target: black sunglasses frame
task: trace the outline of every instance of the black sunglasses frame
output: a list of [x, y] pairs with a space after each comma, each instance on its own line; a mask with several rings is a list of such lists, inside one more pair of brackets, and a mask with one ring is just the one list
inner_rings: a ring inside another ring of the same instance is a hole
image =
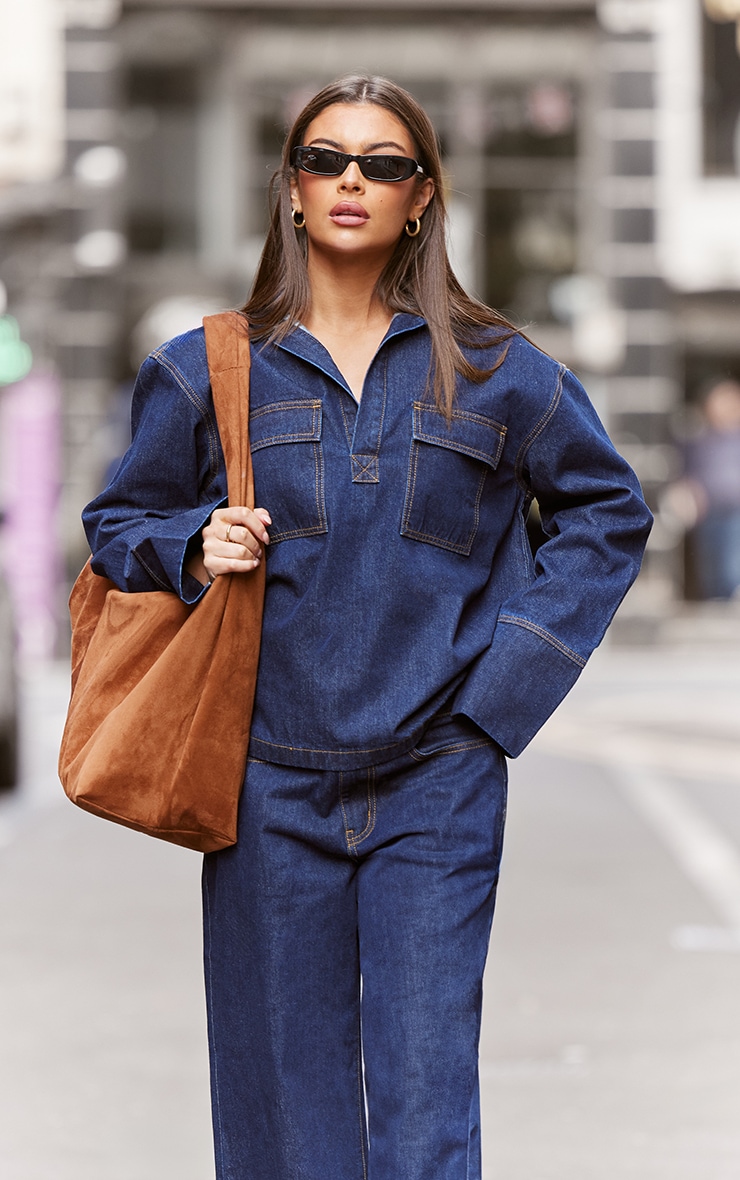
[[[354, 155], [334, 149], [304, 146], [295, 146], [291, 152], [291, 164], [311, 175], [333, 178], [342, 175], [351, 162], [356, 162], [365, 179], [381, 183], [394, 183], [410, 179], [415, 176], [424, 176], [424, 170], [415, 159], [398, 155]], [[372, 168], [373, 162], [391, 159], [395, 162], [403, 162], [406, 167], [404, 174], [394, 177], [380, 177], [369, 175], [367, 169]], [[305, 156], [310, 153], [324, 157], [333, 156], [343, 163], [339, 171], [317, 171], [306, 166]]]

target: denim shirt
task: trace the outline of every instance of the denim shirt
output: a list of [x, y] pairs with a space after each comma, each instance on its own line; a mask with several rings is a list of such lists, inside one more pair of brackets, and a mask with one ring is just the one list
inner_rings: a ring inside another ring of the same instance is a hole
[[[250, 754], [282, 764], [341, 770], [382, 763], [412, 748], [431, 718], [441, 711], [467, 715], [511, 756], [519, 754], [572, 686], [637, 573], [651, 520], [632, 471], [611, 444], [583, 389], [572, 373], [517, 335], [510, 341], [502, 364], [480, 385], [459, 378], [451, 424], [436, 407], [428, 386], [431, 341], [423, 318], [398, 313], [369, 367], [359, 405], [326, 349], [303, 328], [296, 328], [280, 346], [252, 345], [250, 433], [257, 504], [269, 510], [273, 522], [266, 554], [266, 601]], [[213, 511], [226, 503], [225, 471], [211, 396], [202, 328], [162, 345], [144, 362], [136, 384], [132, 416], [133, 442], [110, 485], [82, 515], [97, 571], [132, 593], [166, 588], [190, 603], [209, 591], [183, 569]], [[537, 497], [546, 538], [533, 562], [524, 524], [532, 496]], [[493, 365], [506, 347], [496, 342], [469, 355], [480, 367]]]

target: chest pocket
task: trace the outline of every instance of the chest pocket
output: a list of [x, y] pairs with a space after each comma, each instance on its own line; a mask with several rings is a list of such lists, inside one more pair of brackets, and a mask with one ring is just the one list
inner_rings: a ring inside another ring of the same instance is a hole
[[250, 416], [250, 442], [253, 461], [257, 503], [269, 510], [273, 523], [269, 530], [271, 545], [286, 539], [320, 534], [328, 531], [325, 505], [323, 460], [321, 443], [322, 405], [320, 400], [303, 399], [268, 404], [253, 410]]
[[478, 527], [481, 497], [487, 476], [498, 465], [505, 439], [506, 427], [485, 416], [455, 409], [449, 426], [444, 415], [432, 405], [415, 402], [413, 408], [413, 437], [410, 454], [407, 488], [400, 534], [465, 555], [470, 554]]

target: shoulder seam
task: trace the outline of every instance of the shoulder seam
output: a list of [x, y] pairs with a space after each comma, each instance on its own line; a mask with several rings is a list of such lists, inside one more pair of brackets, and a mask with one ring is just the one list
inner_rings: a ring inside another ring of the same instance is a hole
[[554, 392], [546, 410], [530, 432], [523, 441], [518, 452], [515, 463], [515, 476], [520, 485], [528, 492], [529, 488], [522, 476], [524, 462], [528, 451], [534, 442], [544, 431], [554, 415], [561, 400], [563, 381], [566, 370], [564, 365], [558, 364], [558, 375]]
[[211, 413], [203, 400], [184, 375], [179, 367], [174, 364], [166, 354], [162, 346], [149, 355], [170, 374], [205, 423], [208, 445], [210, 477], [204, 486], [204, 490], [208, 489], [213, 482], [218, 472], [219, 464], [217, 439], [218, 435], [215, 415]]

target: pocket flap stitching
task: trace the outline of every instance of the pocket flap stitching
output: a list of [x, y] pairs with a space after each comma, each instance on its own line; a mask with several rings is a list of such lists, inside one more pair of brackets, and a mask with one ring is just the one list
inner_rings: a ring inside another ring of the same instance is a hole
[[285, 401], [266, 405], [253, 410], [250, 416], [250, 443], [252, 452], [274, 444], [308, 442], [317, 442], [321, 439], [322, 405], [321, 400], [307, 399], [300, 399], [293, 401]]
[[469, 411], [453, 410], [452, 420], [449, 426], [445, 417], [436, 407], [420, 402], [414, 402], [414, 415], [413, 436], [415, 440], [422, 441], [462, 453], [485, 463], [493, 469], [498, 465], [503, 448], [507, 427], [492, 419]]

